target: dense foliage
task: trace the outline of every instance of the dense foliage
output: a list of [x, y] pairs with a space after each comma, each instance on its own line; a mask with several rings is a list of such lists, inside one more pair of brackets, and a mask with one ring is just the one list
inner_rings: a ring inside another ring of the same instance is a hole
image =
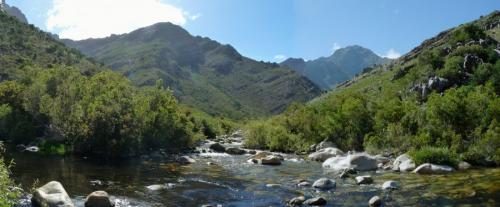
[[[419, 161], [431, 161], [453, 165], [457, 159], [485, 165], [500, 164], [500, 86], [500, 56], [495, 50], [498, 43], [496, 39], [490, 38], [478, 22], [461, 26], [449, 31], [439, 38], [427, 42], [406, 57], [402, 57], [400, 61], [385, 67], [380, 67], [358, 77], [345, 86], [337, 89], [305, 106], [299, 105], [292, 106], [282, 115], [250, 123], [247, 127], [249, 140], [245, 144], [250, 147], [284, 151], [307, 151], [310, 145], [326, 140], [330, 140], [343, 150], [365, 150], [375, 153], [385, 152], [392, 153], [401, 153], [412, 151], [411, 155]], [[436, 77], [444, 79], [439, 87], [430, 88], [428, 81]], [[500, 15], [495, 13], [485, 18], [499, 19]]]
[[[212, 118], [199, 119], [193, 116], [191, 112], [179, 106], [169, 90], [165, 90], [159, 82], [156, 87], [140, 89], [133, 86], [127, 79], [120, 75], [109, 71], [100, 72], [92, 76], [83, 76], [78, 70], [65, 67], [56, 67], [52, 69], [31, 68], [27, 70], [28, 75], [21, 80], [0, 82], [0, 135], [16, 143], [27, 143], [37, 137], [44, 137], [53, 143], [64, 143], [69, 149], [78, 153], [111, 156], [132, 156], [151, 149], [165, 148], [177, 150], [191, 146], [193, 142], [206, 136], [204, 132], [211, 131], [210, 137], [222, 130]], [[39, 145], [43, 148], [52, 148], [57, 151], [67, 151], [45, 141]], [[231, 130], [227, 125], [225, 130]]]
[[[18, 189], [16, 186], [10, 178], [10, 172], [9, 170], [10, 164], [6, 163], [3, 158], [1, 154], [0, 156], [0, 207], [10, 207], [15, 205], [17, 200], [16, 199], [20, 196], [21, 192], [19, 187]], [[3, 153], [3, 146], [1, 142], [0, 145], [0, 153]]]

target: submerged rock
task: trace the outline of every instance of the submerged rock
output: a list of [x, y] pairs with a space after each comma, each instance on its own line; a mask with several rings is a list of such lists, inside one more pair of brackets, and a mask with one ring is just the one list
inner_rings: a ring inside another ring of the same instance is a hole
[[353, 169], [359, 171], [363, 171], [376, 170], [378, 166], [377, 165], [377, 160], [370, 156], [366, 154], [353, 154], [345, 157], [332, 157], [326, 160], [322, 165], [324, 168], [328, 168], [336, 170], [351, 169]]
[[460, 161], [458, 165], [458, 169], [461, 170], [466, 170], [471, 168], [472, 167], [470, 163], [469, 165], [469, 163], [464, 161]]
[[85, 203], [85, 207], [111, 207], [115, 206], [115, 204], [111, 199], [107, 192], [103, 191], [96, 191], [94, 192], [93, 192], [86, 197]]
[[314, 182], [312, 186], [315, 188], [322, 190], [327, 190], [332, 189], [336, 187], [336, 182], [333, 180], [326, 178], [320, 178]]
[[327, 202], [324, 198], [320, 197], [314, 197], [316, 198], [312, 198], [305, 200], [303, 204], [313, 206], [322, 206], [327, 204]]
[[329, 147], [320, 150], [316, 152], [312, 153], [308, 156], [308, 158], [314, 161], [318, 161], [323, 162], [329, 158], [337, 156], [341, 156], [345, 153], [339, 149], [333, 147]]
[[400, 185], [399, 184], [398, 182], [390, 180], [391, 181], [387, 181], [383, 183], [382, 188], [382, 189], [387, 190], [393, 190], [398, 189]]
[[367, 175], [368, 176], [358, 176], [355, 178], [356, 182], [358, 185], [365, 184], [369, 184], [373, 183], [373, 181], [372, 177]]
[[303, 181], [299, 183], [296, 185], [299, 187], [307, 187], [311, 185], [310, 182], [306, 181]]
[[46, 207], [75, 207], [65, 189], [63, 188], [62, 184], [56, 181], [52, 181], [35, 190], [34, 194], [33, 192], [32, 202], [35, 206]]
[[413, 172], [419, 174], [441, 174], [453, 172], [454, 170], [452, 167], [444, 165], [437, 165], [428, 163], [424, 163], [416, 168]]
[[32, 152], [38, 152], [40, 149], [36, 146], [29, 146], [31, 147], [27, 147], [25, 150], [25, 151]]
[[380, 197], [378, 196], [373, 196], [369, 201], [368, 203], [370, 207], [378, 207], [382, 205], [382, 201]]
[[161, 190], [174, 188], [173, 187], [176, 185], [172, 183], [168, 183], [166, 184], [157, 184], [146, 186], [147, 189], [151, 191], [156, 191]]

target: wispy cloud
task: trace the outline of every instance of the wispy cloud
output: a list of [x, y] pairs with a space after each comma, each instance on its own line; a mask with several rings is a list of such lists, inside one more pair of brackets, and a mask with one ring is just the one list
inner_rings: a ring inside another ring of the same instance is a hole
[[274, 58], [277, 62], [279, 62], [283, 61], [288, 57], [284, 55], [279, 54], [281, 55], [275, 55]]
[[399, 52], [392, 48], [388, 50], [385, 55], [382, 55], [382, 57], [393, 59], [399, 58], [402, 55]]
[[158, 0], [94, 0], [53, 0], [52, 8], [49, 10], [46, 25], [48, 30], [54, 32], [58, 32], [60, 37], [64, 38], [79, 39], [105, 37], [114, 34], [120, 34], [129, 32], [141, 27], [148, 26], [158, 22], [170, 22], [179, 25], [184, 25], [189, 20], [194, 20], [200, 17], [202, 14], [188, 15], [180, 8], [162, 2]]
[[342, 47], [339, 43], [335, 42], [333, 45], [332, 49], [332, 53], [333, 53], [337, 50], [342, 48]]

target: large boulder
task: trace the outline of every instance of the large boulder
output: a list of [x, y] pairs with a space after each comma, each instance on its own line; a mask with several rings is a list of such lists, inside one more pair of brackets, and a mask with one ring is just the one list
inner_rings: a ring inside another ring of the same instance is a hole
[[483, 61], [480, 57], [479, 57], [473, 54], [467, 54], [464, 59], [463, 66], [464, 69], [468, 72], [472, 72], [473, 69], [478, 65], [484, 62]]
[[319, 143], [315, 146], [316, 151], [319, 151], [326, 148], [331, 148], [329, 147], [335, 148], [335, 144], [332, 143], [334, 142], [329, 141], [325, 141], [327, 140], [323, 141]]
[[65, 189], [63, 188], [62, 184], [56, 181], [52, 181], [35, 190], [34, 194], [33, 192], [32, 202], [35, 206], [46, 207], [75, 207]]
[[435, 90], [439, 92], [441, 92], [445, 90], [449, 86], [449, 82], [447, 79], [436, 76], [432, 76], [434, 77], [429, 78], [428, 82], [428, 86], [431, 90]]
[[226, 151], [225, 149], [226, 153], [233, 155], [242, 155], [246, 153], [246, 151], [242, 149], [234, 147], [229, 147], [231, 148], [227, 148]]
[[314, 182], [312, 186], [315, 188], [322, 190], [328, 190], [336, 187], [336, 182], [333, 180], [326, 178], [320, 178]]
[[469, 163], [464, 161], [460, 161], [458, 165], [458, 169], [461, 170], [466, 170], [471, 168], [472, 167], [470, 163], [469, 165]]
[[454, 171], [454, 168], [444, 165], [437, 165], [428, 163], [424, 163], [416, 168], [413, 172], [419, 174], [442, 174], [449, 173]]
[[111, 199], [107, 192], [103, 191], [96, 191], [94, 192], [93, 192], [86, 197], [85, 203], [85, 207], [111, 207], [115, 206], [114, 202]]
[[224, 146], [218, 143], [214, 143], [210, 145], [209, 148], [216, 152], [225, 152], [226, 150]]
[[332, 147], [328, 147], [320, 150], [316, 152], [312, 153], [308, 156], [308, 158], [314, 161], [318, 161], [323, 162], [329, 158], [332, 157], [338, 156], [342, 156], [344, 153], [344, 152], [337, 148]]
[[377, 168], [377, 160], [374, 158], [366, 154], [360, 153], [362, 154], [355, 154], [349, 155], [345, 157], [332, 157], [323, 162], [322, 166], [325, 168], [328, 168], [336, 170], [352, 169], [358, 171], [365, 171], [376, 170]]
[[394, 162], [393, 165], [393, 170], [395, 171], [408, 172], [414, 170], [416, 166], [414, 162], [408, 154], [403, 154], [399, 156], [398, 156]]
[[292, 198], [292, 199], [288, 201], [288, 206], [301, 206], [304, 202], [306, 200], [305, 196], [297, 196], [299, 197]]

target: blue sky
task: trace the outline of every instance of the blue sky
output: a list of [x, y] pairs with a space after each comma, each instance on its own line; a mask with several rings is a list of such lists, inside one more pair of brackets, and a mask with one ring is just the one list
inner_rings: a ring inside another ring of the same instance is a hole
[[194, 35], [206, 36], [226, 44], [231, 44], [243, 55], [259, 60], [272, 61], [280, 61], [286, 57], [300, 57], [311, 59], [329, 55], [337, 48], [356, 44], [368, 48], [381, 55], [387, 55], [388, 51], [392, 51], [392, 56], [406, 53], [426, 39], [446, 29], [478, 18], [500, 8], [500, 0], [342, 0], [185, 0], [7, 0], [7, 3], [18, 7], [24, 12], [31, 23], [45, 30], [75, 39], [106, 36], [112, 33], [122, 33], [160, 21], [170, 21], [180, 25]]

